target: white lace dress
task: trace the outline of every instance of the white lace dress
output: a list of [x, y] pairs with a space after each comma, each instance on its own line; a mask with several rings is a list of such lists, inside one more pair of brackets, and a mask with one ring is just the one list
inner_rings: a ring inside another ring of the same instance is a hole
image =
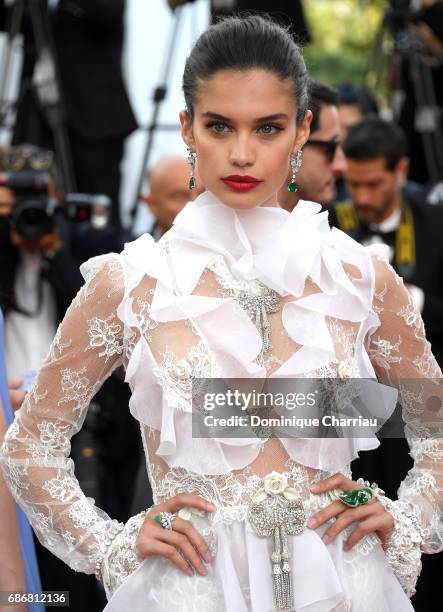
[[[376, 438], [336, 439], [193, 439], [191, 428], [191, 382], [201, 377], [269, 378], [276, 377], [375, 377], [399, 389], [415, 464], [398, 491], [400, 500], [391, 510], [398, 517], [396, 535], [385, 552], [375, 534], [369, 534], [347, 553], [341, 546], [355, 524], [326, 546], [320, 538], [330, 523], [289, 537], [294, 604], [296, 612], [413, 610], [410, 600], [423, 551], [431, 553], [442, 549], [442, 443], [437, 438], [412, 436], [426, 401], [425, 391], [413, 397], [401, 381], [440, 379], [441, 374], [426, 340], [422, 321], [402, 282], [383, 257], [383, 252], [364, 248], [338, 230], [330, 230], [326, 215], [316, 203], [300, 202], [292, 213], [274, 207], [234, 212], [207, 193], [185, 207], [170, 231], [156, 244], [148, 234], [127, 245], [122, 253], [95, 258], [83, 266], [86, 282], [69, 309], [33, 387], [8, 432], [2, 448], [1, 463], [7, 482], [43, 545], [76, 570], [92, 574], [99, 566], [109, 599], [106, 611], [195, 612], [266, 612], [274, 610], [270, 558], [273, 538], [257, 537], [247, 518], [248, 505], [267, 474], [278, 471], [301, 498], [308, 517], [331, 502], [328, 496], [309, 493], [309, 485], [338, 471], [350, 477], [350, 463], [360, 450], [378, 447]], [[130, 410], [140, 425], [155, 503], [183, 491], [197, 493], [216, 504], [215, 513], [189, 516], [207, 539], [215, 555], [207, 576], [188, 577], [160, 556], [138, 561], [133, 545], [144, 515], [133, 516], [124, 527], [115, 523], [81, 492], [69, 458], [70, 438], [81, 428], [89, 402], [107, 376], [122, 364], [132, 391]], [[258, 329], [241, 304], [240, 296], [258, 292], [262, 283], [279, 293], [278, 311], [269, 314], [271, 349], [264, 351]]]

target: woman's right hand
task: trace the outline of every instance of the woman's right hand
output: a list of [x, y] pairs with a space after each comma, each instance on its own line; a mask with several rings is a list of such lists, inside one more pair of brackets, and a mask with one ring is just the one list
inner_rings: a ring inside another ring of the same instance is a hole
[[177, 517], [173, 520], [171, 530], [163, 528], [160, 524], [152, 519], [161, 512], [176, 512], [183, 508], [193, 508], [206, 512], [212, 512], [216, 508], [209, 502], [196, 494], [180, 493], [168, 500], [149, 509], [136, 540], [136, 550], [138, 557], [142, 560], [151, 556], [162, 556], [170, 561], [186, 574], [190, 576], [194, 575], [194, 569], [204, 576], [208, 573], [202, 561], [210, 562], [212, 558], [208, 545], [202, 536], [194, 527], [190, 521]]

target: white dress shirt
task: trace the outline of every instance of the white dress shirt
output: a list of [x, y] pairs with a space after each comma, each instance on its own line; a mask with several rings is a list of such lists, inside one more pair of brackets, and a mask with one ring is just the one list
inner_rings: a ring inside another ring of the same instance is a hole
[[[48, 281], [40, 279], [40, 273], [43, 260], [41, 254], [21, 252], [20, 259], [16, 273], [14, 290], [17, 304], [21, 309], [34, 314], [27, 316], [11, 309], [5, 320], [5, 352], [8, 378], [22, 378], [31, 372], [38, 370], [47, 354], [57, 328], [57, 318], [55, 298], [53, 291]], [[42, 281], [42, 297], [39, 310], [39, 285]]]

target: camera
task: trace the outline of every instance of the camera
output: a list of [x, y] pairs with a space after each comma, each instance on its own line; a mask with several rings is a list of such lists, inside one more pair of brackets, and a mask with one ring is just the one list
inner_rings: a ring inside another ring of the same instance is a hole
[[53, 174], [50, 170], [53, 164], [53, 156], [52, 152], [28, 145], [15, 146], [0, 153], [0, 167], [7, 170], [0, 173], [0, 186], [6, 187], [14, 192], [15, 202], [9, 217], [11, 228], [28, 243], [36, 242], [46, 235], [53, 233], [57, 226], [56, 219], [58, 215], [62, 215], [70, 221], [89, 224], [96, 229], [102, 229], [108, 225], [111, 202], [108, 196], [100, 194], [67, 193], [61, 199], [48, 195], [53, 190], [54, 180]]

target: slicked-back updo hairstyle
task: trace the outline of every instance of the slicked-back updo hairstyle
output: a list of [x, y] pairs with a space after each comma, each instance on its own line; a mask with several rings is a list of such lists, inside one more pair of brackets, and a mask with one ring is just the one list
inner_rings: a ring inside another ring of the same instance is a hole
[[186, 61], [183, 77], [183, 87], [188, 121], [193, 122], [195, 101], [198, 84], [221, 70], [231, 69], [236, 70], [262, 69], [273, 73], [283, 80], [290, 80], [293, 86], [294, 96], [297, 107], [297, 125], [303, 121], [308, 105], [308, 75], [301, 51], [286, 29], [267, 18], [255, 15], [244, 17], [228, 17], [211, 26], [199, 37]]

